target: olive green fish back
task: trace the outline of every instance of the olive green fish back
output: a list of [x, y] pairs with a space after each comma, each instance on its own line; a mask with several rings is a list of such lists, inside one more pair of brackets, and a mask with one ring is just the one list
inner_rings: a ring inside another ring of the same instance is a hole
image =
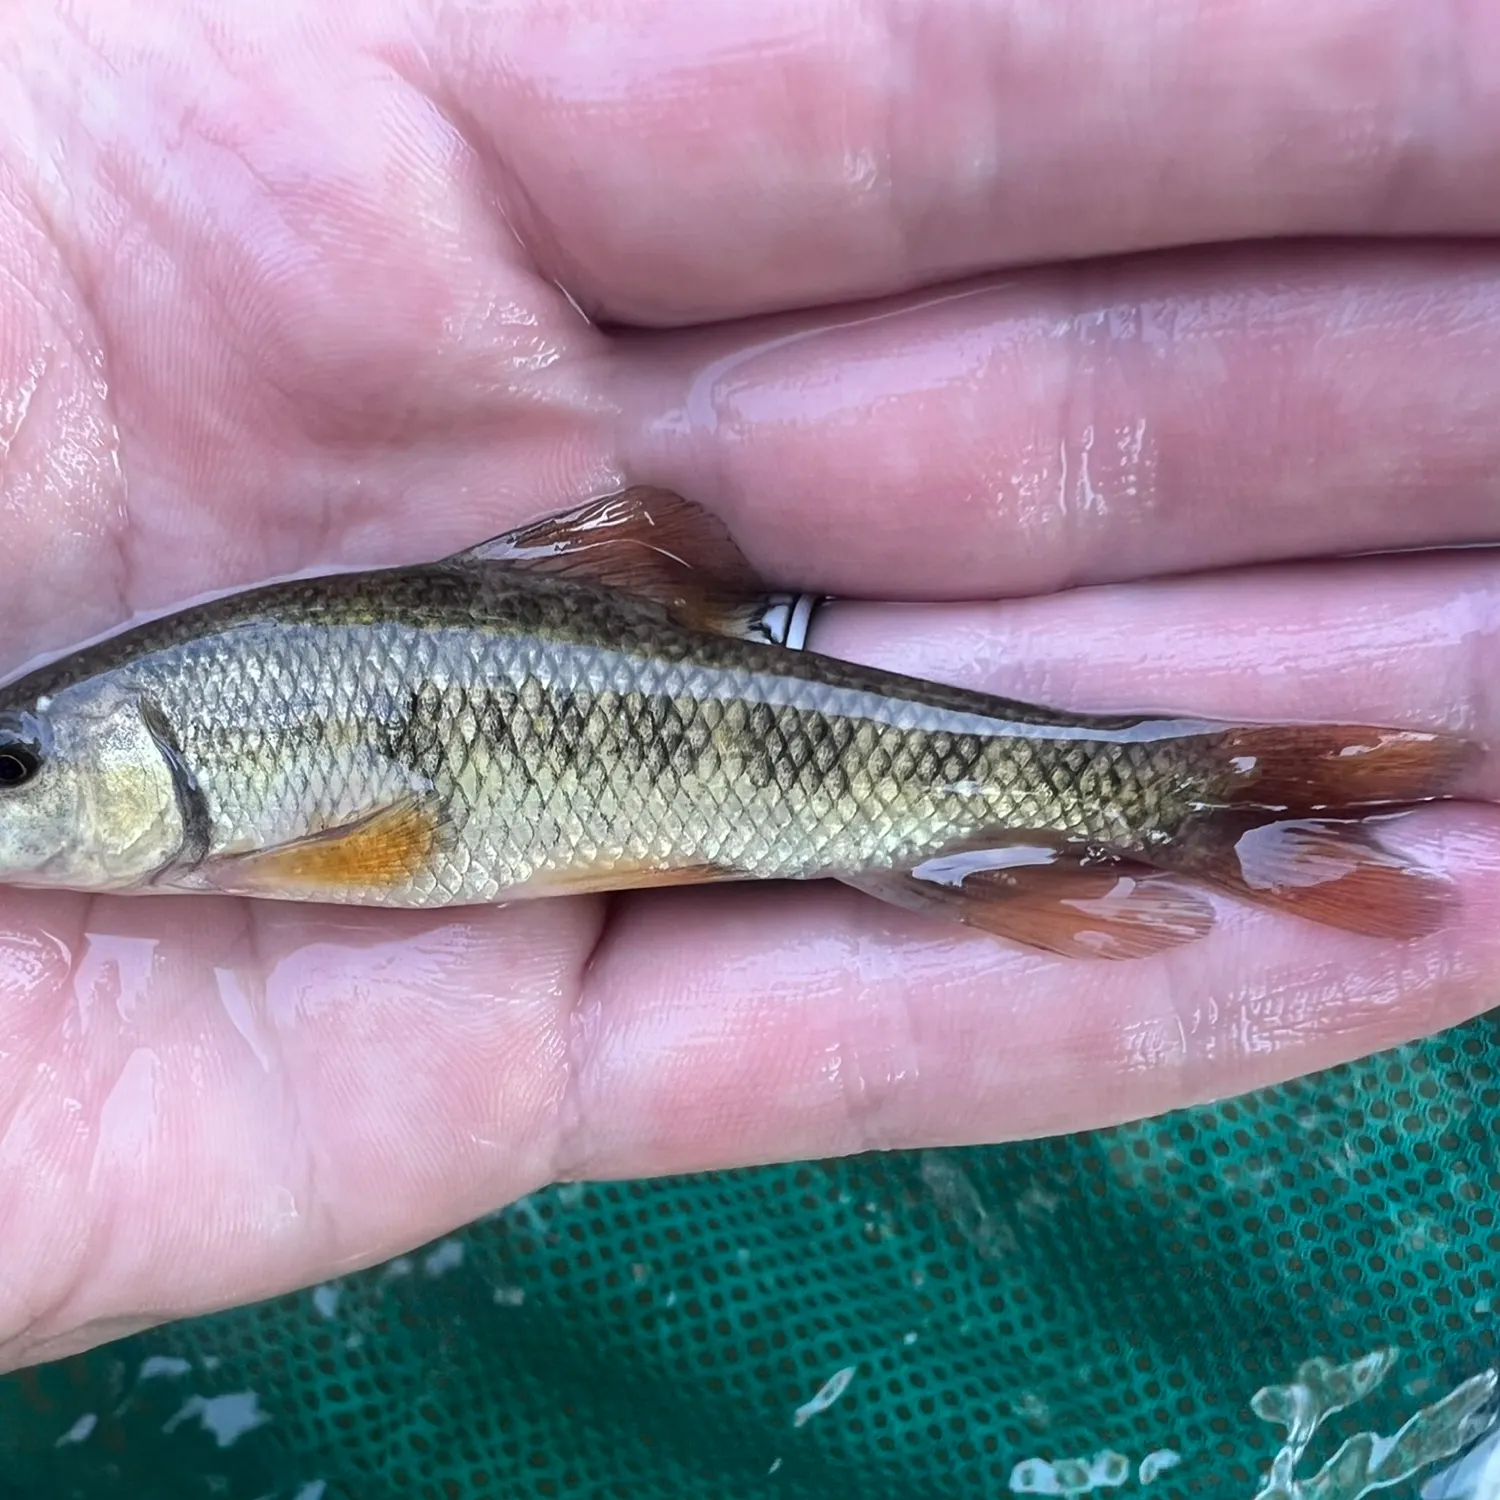
[[296, 1295], [151, 1333], [0, 1383], [0, 1496], [5, 1500], [208, 1500], [465, 1500], [519, 1496], [827, 1500], [977, 1500], [1021, 1494], [1253, 1500], [1476, 1500], [1494, 1429], [1500, 1263], [1500, 1020], [1488, 1015], [1438, 1038], [1257, 1095], [1117, 1130], [999, 1148], [897, 1154], [683, 1179], [550, 1189], [395, 1263]]

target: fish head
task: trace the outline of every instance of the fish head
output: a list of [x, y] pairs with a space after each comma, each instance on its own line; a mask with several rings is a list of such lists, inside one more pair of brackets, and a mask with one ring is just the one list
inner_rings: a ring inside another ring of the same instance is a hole
[[90, 680], [50, 696], [0, 706], [0, 884], [93, 891], [118, 890], [141, 885], [170, 862], [182, 845], [185, 827], [173, 763], [150, 711], [149, 699], [125, 685], [107, 678]]

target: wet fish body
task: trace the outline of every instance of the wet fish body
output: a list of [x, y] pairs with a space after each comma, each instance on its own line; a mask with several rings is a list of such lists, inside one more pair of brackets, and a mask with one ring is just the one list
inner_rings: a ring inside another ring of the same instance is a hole
[[1208, 931], [1214, 912], [1194, 885], [1211, 885], [1352, 929], [1405, 937], [1432, 929], [1452, 900], [1446, 885], [1385, 853], [1359, 824], [1329, 819], [1446, 794], [1471, 752], [1448, 736], [1353, 726], [1260, 726], [1178, 718], [1073, 716], [767, 644], [756, 636], [762, 587], [713, 521], [678, 497], [632, 490], [436, 563], [270, 585], [138, 626], [27, 674], [0, 692], [0, 881], [90, 889], [224, 893], [381, 906], [429, 907], [722, 880], [838, 878], [900, 906], [940, 912], [1050, 951], [1125, 957], [1169, 947]]

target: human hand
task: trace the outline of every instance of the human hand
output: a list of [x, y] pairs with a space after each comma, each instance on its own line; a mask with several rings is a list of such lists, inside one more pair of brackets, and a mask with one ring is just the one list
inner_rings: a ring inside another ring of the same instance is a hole
[[[1496, 734], [1500, 564], [1491, 554], [1305, 561], [1379, 549], [1500, 541], [1500, 274], [1492, 249], [1434, 239], [1495, 232], [1500, 32], [1482, 9], [1369, 4], [978, 4], [544, 5], [72, 0], [11, 21], [4, 66], [0, 411], [8, 667], [193, 595], [310, 567], [426, 560], [627, 481], [668, 485], [712, 507], [774, 583], [893, 603], [835, 604], [817, 618], [815, 648], [1070, 708], [1350, 719]], [[556, 1178], [623, 1176], [1084, 1129], [1278, 1081], [1453, 1024], [1493, 1003], [1500, 974], [1500, 820], [1480, 807], [1416, 814], [1392, 838], [1460, 883], [1458, 924], [1412, 946], [1356, 938], [1226, 903], [1207, 941], [1132, 965], [1062, 962], [893, 910], [839, 887], [706, 889], [426, 914], [7, 892], [0, 907], [0, 1367], [49, 1358], [149, 1323], [266, 1295], [389, 1256]], [[1162, 257], [1095, 265], [1076, 259], [1160, 248]]]

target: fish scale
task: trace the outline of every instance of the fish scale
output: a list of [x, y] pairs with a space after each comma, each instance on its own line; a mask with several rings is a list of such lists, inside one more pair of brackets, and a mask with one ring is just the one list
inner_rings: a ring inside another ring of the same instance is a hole
[[[851, 682], [818, 682], [755, 645], [676, 632], [645, 610], [626, 622], [614, 605], [614, 651], [583, 638], [591, 591], [523, 578], [489, 579], [456, 611], [422, 595], [430, 570], [409, 576], [374, 575], [363, 587], [395, 595], [395, 618], [380, 619], [356, 582], [301, 620], [295, 595], [281, 602], [278, 627], [253, 617], [231, 622], [212, 638], [145, 653], [132, 668], [167, 713], [208, 798], [222, 847], [294, 834], [351, 817], [399, 784], [428, 783], [440, 798], [451, 836], [440, 859], [403, 889], [351, 893], [389, 905], [488, 900], [544, 874], [592, 864], [703, 863], [749, 878], [809, 876], [846, 868], [894, 867], [939, 852], [986, 824], [1014, 824], [1092, 841], [1118, 834], [1101, 798], [1080, 797], [1073, 784], [1086, 747], [1045, 741], [1001, 743], [942, 727], [951, 710], [916, 701], [880, 699]], [[1129, 745], [1107, 747], [1126, 775], [1150, 754]], [[514, 631], [518, 617], [541, 629], [539, 637]]]
[[284, 582], [199, 604], [76, 651], [0, 689], [0, 879], [85, 889], [207, 891], [377, 906], [423, 907], [728, 879], [841, 879], [891, 903], [944, 914], [1049, 951], [1138, 957], [1204, 934], [1214, 913], [1177, 875], [1356, 931], [1419, 936], [1446, 915], [1449, 890], [1353, 831], [1277, 823], [1287, 812], [1378, 806], [1448, 794], [1470, 746], [1449, 736], [1354, 726], [1249, 726], [1156, 715], [1086, 717], [765, 644], [742, 557], [681, 497], [635, 491], [541, 522], [439, 563]]

